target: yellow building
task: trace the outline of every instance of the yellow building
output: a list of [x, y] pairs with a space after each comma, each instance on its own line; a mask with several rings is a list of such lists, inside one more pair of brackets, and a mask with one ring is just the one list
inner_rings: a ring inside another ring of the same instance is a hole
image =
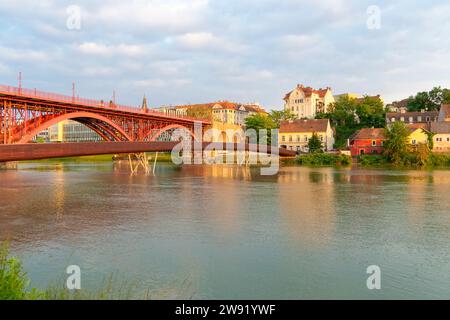
[[295, 115], [297, 119], [314, 119], [318, 113], [327, 112], [329, 106], [335, 102], [330, 86], [324, 89], [321, 88], [317, 90], [310, 87], [306, 87], [302, 85], [297, 85], [297, 87], [292, 91], [286, 94], [284, 98], [285, 104], [285, 110], [288, 110]]
[[407, 125], [407, 127], [410, 131], [411, 132], [408, 138], [408, 144], [412, 145], [413, 146], [417, 146], [421, 144], [428, 144], [429, 140], [429, 131], [424, 128], [423, 125], [419, 125], [417, 124], [415, 125]]
[[445, 121], [441, 122], [431, 123], [431, 132], [434, 134], [433, 139], [433, 152], [442, 153], [450, 153], [450, 121]]
[[334, 100], [337, 101], [340, 99], [357, 99], [362, 97], [362, 95], [354, 93], [342, 93], [344, 94], [334, 95]]
[[279, 145], [283, 148], [290, 150], [302, 152], [308, 152], [308, 143], [313, 134], [317, 134], [322, 142], [325, 151], [329, 151], [333, 149], [334, 141], [334, 132], [328, 119], [313, 119], [311, 120], [304, 120], [282, 121], [280, 126], [279, 135]]

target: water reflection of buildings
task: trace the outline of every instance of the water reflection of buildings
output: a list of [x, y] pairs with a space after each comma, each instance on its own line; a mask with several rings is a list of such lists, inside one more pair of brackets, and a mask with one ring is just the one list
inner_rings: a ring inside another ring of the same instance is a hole
[[278, 177], [278, 203], [274, 205], [278, 207], [284, 224], [294, 239], [299, 242], [308, 247], [321, 247], [328, 244], [334, 234], [335, 220], [335, 185], [333, 179], [333, 169], [321, 169], [313, 170], [295, 167], [289, 168], [283, 168]]

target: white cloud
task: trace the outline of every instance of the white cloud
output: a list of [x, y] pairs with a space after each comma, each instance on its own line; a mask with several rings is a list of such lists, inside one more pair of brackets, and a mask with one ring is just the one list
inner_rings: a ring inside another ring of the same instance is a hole
[[77, 49], [81, 52], [85, 54], [91, 55], [106, 56], [121, 55], [133, 57], [134, 56], [138, 56], [144, 54], [147, 50], [141, 46], [137, 45], [128, 45], [123, 43], [116, 45], [106, 45], [94, 42], [85, 42], [77, 46]]
[[208, 0], [193, 0], [189, 1], [173, 0], [152, 0], [148, 1], [138, 0], [124, 2], [120, 0], [113, 5], [107, 3], [103, 4], [96, 10], [92, 12], [87, 12], [89, 20], [96, 21], [101, 24], [107, 25], [124, 26], [135, 26], [139, 28], [145, 27], [149, 31], [154, 28], [169, 31], [181, 31], [192, 28], [199, 25], [204, 20], [208, 4]]

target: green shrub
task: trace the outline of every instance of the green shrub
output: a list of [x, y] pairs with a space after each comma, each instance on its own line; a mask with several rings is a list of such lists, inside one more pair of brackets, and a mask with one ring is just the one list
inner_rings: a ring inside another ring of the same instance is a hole
[[339, 154], [316, 153], [312, 154], [302, 155], [296, 158], [296, 163], [303, 165], [320, 166], [345, 166], [350, 165], [352, 161], [350, 156]]
[[23, 271], [21, 263], [17, 258], [9, 257], [8, 243], [4, 243], [0, 244], [0, 300], [25, 300], [23, 299], [31, 300], [41, 298], [41, 293], [34, 289], [28, 290], [29, 285], [30, 283], [25, 272]]
[[444, 154], [432, 153], [429, 158], [429, 164], [430, 166], [441, 167], [450, 167], [450, 154]]
[[381, 155], [360, 155], [358, 159], [360, 164], [363, 166], [382, 166], [387, 165], [389, 164], [389, 160], [385, 157]]

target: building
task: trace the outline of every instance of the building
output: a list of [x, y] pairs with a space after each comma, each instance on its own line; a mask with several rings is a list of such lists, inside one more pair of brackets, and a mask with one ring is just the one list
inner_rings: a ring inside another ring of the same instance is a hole
[[415, 124], [407, 124], [407, 128], [410, 130], [410, 134], [408, 138], [408, 144], [412, 146], [416, 146], [420, 144], [428, 144], [429, 142], [429, 137], [430, 131], [427, 129], [432, 125], [424, 124], [417, 123]]
[[285, 104], [285, 110], [288, 110], [295, 115], [297, 119], [314, 119], [318, 113], [327, 112], [330, 104], [336, 103], [330, 87], [323, 89], [322, 88], [317, 90], [310, 87], [306, 87], [299, 84], [294, 90], [286, 94], [284, 98]]
[[32, 141], [35, 142], [40, 143], [49, 142], [49, 129], [42, 130], [39, 134], [34, 137], [33, 137]]
[[334, 95], [334, 99], [336, 102], [341, 99], [355, 99], [362, 98], [362, 95], [354, 93], [342, 93], [344, 94]]
[[388, 126], [393, 123], [399, 121], [403, 122], [407, 124], [427, 124], [427, 130], [429, 130], [431, 123], [438, 121], [439, 115], [439, 111], [427, 111], [423, 110], [418, 112], [408, 112], [404, 111], [400, 112], [388, 112], [386, 115], [386, 122]]
[[433, 152], [442, 153], [450, 153], [450, 121], [441, 121], [443, 122], [439, 122], [433, 123], [431, 125], [431, 132], [434, 134], [433, 139]]
[[95, 132], [84, 125], [75, 121], [69, 120], [59, 122], [59, 123], [53, 126], [49, 127], [48, 132], [48, 140], [51, 142], [87, 142], [102, 141], [103, 139]]
[[439, 121], [444, 122], [449, 122], [450, 120], [450, 105], [442, 105], [442, 106], [439, 113]]
[[260, 113], [267, 113], [258, 105], [253, 105], [235, 104], [227, 102], [229, 103], [217, 103], [212, 107], [213, 121], [230, 124], [239, 125], [237, 126], [245, 127], [245, 122], [246, 118], [255, 114]]
[[409, 99], [404, 99], [399, 101], [395, 101], [390, 104], [389, 104], [386, 106], [389, 111], [389, 112], [396, 113], [403, 113], [407, 112], [408, 108], [408, 104], [410, 99], [408, 98]]
[[309, 139], [315, 134], [317, 134], [323, 144], [325, 152], [333, 149], [334, 141], [334, 132], [328, 119], [310, 119], [308, 120], [300, 120], [282, 121], [280, 125], [279, 134], [279, 145], [283, 148], [300, 152], [307, 152]]
[[349, 148], [351, 152], [351, 156], [357, 156], [369, 154], [382, 154], [384, 150], [385, 132], [385, 128], [363, 128], [352, 135], [349, 139]]

